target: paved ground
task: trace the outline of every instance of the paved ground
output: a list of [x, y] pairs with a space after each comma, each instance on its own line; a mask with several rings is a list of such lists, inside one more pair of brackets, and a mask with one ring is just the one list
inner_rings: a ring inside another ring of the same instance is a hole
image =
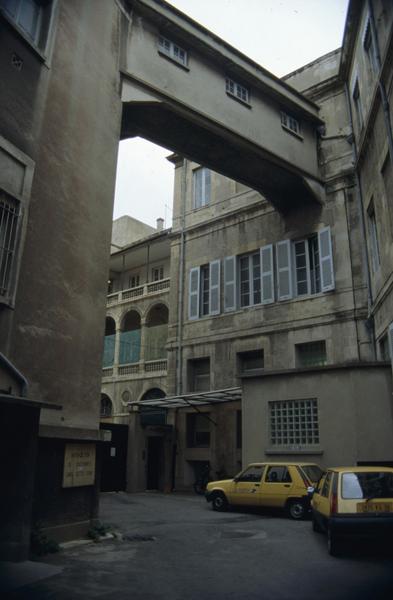
[[340, 559], [328, 557], [325, 536], [311, 532], [310, 521], [294, 522], [281, 515], [253, 512], [214, 513], [202, 497], [192, 495], [134, 494], [102, 494], [101, 509], [101, 520], [123, 534], [123, 538], [75, 548], [45, 558], [41, 562], [62, 570], [46, 579], [22, 588], [7, 597], [16, 599], [69, 600], [89, 599], [116, 600], [202, 600], [207, 599], [222, 600], [282, 600], [287, 599], [312, 600], [389, 599], [393, 597], [393, 557], [385, 554], [374, 555], [364, 549], [353, 549]]

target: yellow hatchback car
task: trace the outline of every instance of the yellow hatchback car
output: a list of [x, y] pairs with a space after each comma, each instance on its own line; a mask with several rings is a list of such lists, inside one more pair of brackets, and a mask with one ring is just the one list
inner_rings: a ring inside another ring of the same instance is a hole
[[313, 531], [327, 531], [328, 549], [329, 553], [334, 556], [339, 554], [344, 542], [356, 539], [387, 539], [393, 535], [393, 468], [382, 467], [344, 467], [328, 469], [319, 482], [312, 495], [311, 503]]
[[310, 505], [309, 494], [309, 488], [315, 485], [323, 473], [318, 465], [311, 463], [275, 463], [252, 463], [232, 479], [209, 482], [206, 489], [206, 500], [212, 503], [213, 510], [220, 511], [227, 510], [229, 505], [285, 508], [293, 519], [302, 519], [309, 510]]

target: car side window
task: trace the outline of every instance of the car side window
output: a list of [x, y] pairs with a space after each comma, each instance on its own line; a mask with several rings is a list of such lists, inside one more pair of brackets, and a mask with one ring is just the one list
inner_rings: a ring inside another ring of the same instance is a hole
[[290, 483], [292, 480], [289, 472], [287, 466], [272, 466], [268, 467], [265, 479], [265, 482], [270, 483]]
[[265, 466], [251, 466], [239, 475], [236, 479], [239, 482], [260, 482], [263, 473], [264, 467]]
[[330, 484], [332, 476], [332, 472], [330, 470], [327, 474], [321, 490], [321, 495], [325, 497], [328, 497], [329, 495]]

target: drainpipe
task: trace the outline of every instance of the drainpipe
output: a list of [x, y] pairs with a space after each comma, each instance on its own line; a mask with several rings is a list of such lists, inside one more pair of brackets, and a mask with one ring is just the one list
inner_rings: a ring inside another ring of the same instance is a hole
[[370, 319], [373, 300], [371, 281], [371, 277], [369, 265], [369, 257], [367, 243], [366, 227], [364, 217], [364, 202], [361, 181], [359, 175], [357, 162], [358, 156], [356, 140], [354, 133], [352, 109], [350, 99], [348, 85], [347, 81], [345, 81], [345, 90], [348, 112], [350, 120], [352, 143], [352, 149], [355, 168], [355, 178], [357, 186], [357, 196], [359, 207], [359, 211], [362, 235], [364, 240], [363, 249], [363, 261], [366, 266], [367, 296], [368, 302], [368, 323], [370, 327], [374, 356], [376, 358], [376, 352], [375, 331], [373, 319]]
[[393, 165], [393, 136], [388, 97], [386, 91], [382, 78], [381, 69], [382, 65], [379, 47], [378, 35], [376, 27], [372, 1], [368, 0], [369, 20], [372, 38], [374, 43], [375, 53], [375, 57], [378, 69], [378, 86], [381, 98], [381, 101], [383, 109], [384, 118], [388, 141], [390, 160]]
[[186, 203], [187, 181], [187, 171], [188, 161], [184, 157], [183, 161], [181, 179], [181, 195], [180, 238], [179, 270], [178, 279], [179, 283], [178, 294], [178, 340], [177, 363], [176, 392], [177, 396], [181, 394], [183, 390], [182, 377], [182, 343], [183, 321], [184, 273], [185, 251], [185, 211]]
[[12, 374], [16, 376], [16, 377], [22, 384], [22, 389], [21, 394], [22, 398], [27, 396], [28, 386], [28, 382], [27, 380], [24, 376], [1, 352], [0, 354], [0, 363], [1, 363], [6, 366], [6, 367]]

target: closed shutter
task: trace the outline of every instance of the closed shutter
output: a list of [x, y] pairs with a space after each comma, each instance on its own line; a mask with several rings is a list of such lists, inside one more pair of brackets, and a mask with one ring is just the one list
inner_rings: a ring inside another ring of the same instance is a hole
[[332, 290], [335, 288], [333, 265], [332, 246], [331, 239], [330, 226], [319, 231], [318, 235], [319, 243], [320, 264], [321, 280], [321, 290], [324, 292]]
[[277, 243], [276, 248], [277, 281], [278, 289], [278, 300], [284, 300], [291, 299], [293, 294], [292, 287], [291, 258], [291, 244], [290, 240], [285, 240]]
[[264, 246], [260, 249], [261, 257], [260, 263], [261, 265], [261, 300], [262, 304], [265, 304], [274, 302], [274, 285], [273, 262], [273, 245], [272, 244]]
[[220, 263], [219, 259], [214, 261], [210, 262], [210, 284], [209, 307], [209, 315], [215, 315], [220, 313]]
[[199, 315], [199, 299], [200, 277], [200, 269], [201, 268], [198, 267], [190, 269], [189, 282], [189, 319], [198, 319]]
[[236, 309], [236, 256], [231, 256], [224, 259], [224, 311], [227, 312], [232, 311]]

